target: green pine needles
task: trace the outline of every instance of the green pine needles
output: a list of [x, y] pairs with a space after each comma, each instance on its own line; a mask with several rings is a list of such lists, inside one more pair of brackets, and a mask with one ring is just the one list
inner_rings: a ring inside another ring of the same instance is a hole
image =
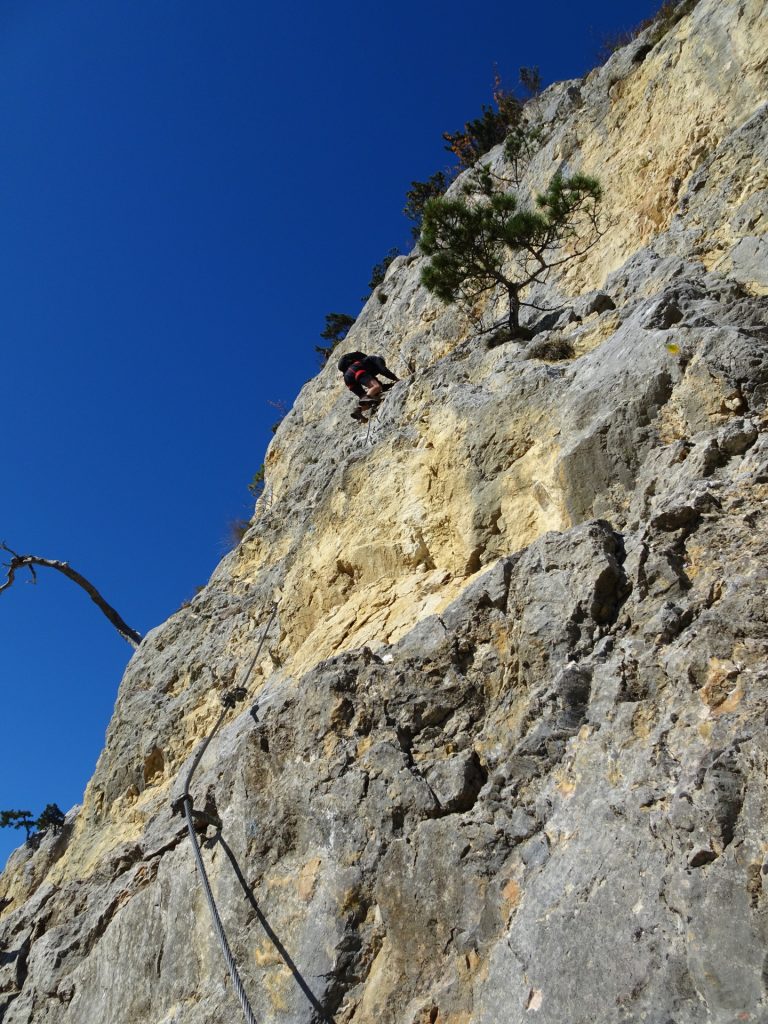
[[414, 240], [418, 242], [420, 236], [424, 210], [429, 200], [443, 195], [455, 177], [455, 173], [449, 174], [442, 171], [437, 171], [424, 182], [412, 181], [410, 190], [406, 193], [406, 204], [402, 212], [414, 223], [410, 229]]
[[26, 843], [36, 849], [44, 835], [49, 831], [55, 834], [60, 833], [65, 821], [65, 815], [56, 804], [52, 803], [47, 805], [37, 818], [33, 818], [31, 812], [24, 810], [0, 810], [0, 827], [24, 828], [26, 832]]
[[263, 492], [265, 485], [265, 466], [263, 462], [255, 473], [251, 481], [248, 485], [248, 489], [254, 497], [258, 499]]
[[320, 333], [320, 337], [330, 343], [323, 346], [315, 346], [315, 351], [320, 357], [320, 366], [324, 367], [336, 347], [345, 337], [357, 319], [349, 314], [333, 312], [325, 315], [326, 325], [324, 330]]
[[[512, 336], [523, 336], [520, 321], [521, 307], [533, 305], [524, 301], [523, 294], [531, 284], [545, 281], [548, 271], [581, 257], [599, 238], [598, 212], [602, 189], [597, 179], [580, 174], [569, 176], [555, 175], [544, 193], [536, 196], [535, 208], [522, 207], [515, 191], [504, 191], [497, 186], [509, 184], [484, 165], [480, 165], [473, 170], [457, 196], [430, 199], [424, 210], [420, 247], [423, 253], [432, 258], [422, 272], [421, 282], [445, 303], [458, 303], [470, 316], [474, 315], [480, 301], [495, 292], [505, 296], [507, 303], [507, 324]], [[513, 166], [514, 184], [519, 183], [519, 171]]]

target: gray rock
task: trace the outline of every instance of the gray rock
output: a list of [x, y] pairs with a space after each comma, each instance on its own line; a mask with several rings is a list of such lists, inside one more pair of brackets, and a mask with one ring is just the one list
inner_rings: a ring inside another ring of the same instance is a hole
[[616, 305], [611, 296], [604, 292], [598, 291], [583, 300], [583, 311], [582, 316], [588, 316], [593, 313], [600, 315], [605, 312], [616, 309]]
[[736, 419], [728, 424], [718, 434], [718, 445], [720, 450], [731, 456], [744, 454], [758, 438], [758, 429], [752, 421], [741, 419]]
[[241, 546], [224, 559], [201, 594], [147, 636], [126, 670], [104, 748], [82, 806], [69, 814], [62, 834], [14, 853], [0, 882], [0, 1018], [4, 1024], [209, 1024], [240, 1019], [200, 888], [184, 821], [173, 809], [200, 742], [219, 714], [221, 694], [242, 681], [274, 604], [278, 605], [244, 703], [232, 710], [200, 763], [193, 786], [205, 865], [257, 1019], [275, 1022], [541, 1024], [699, 1024], [766, 1019], [768, 728], [768, 559], [765, 542], [768, 471], [768, 299], [759, 292], [767, 105], [750, 90], [762, 64], [756, 1], [704, 0], [658, 43], [651, 28], [580, 82], [559, 83], [532, 103], [546, 130], [523, 195], [557, 168], [576, 168], [636, 93], [650, 116], [668, 89], [689, 89], [692, 54], [700, 66], [697, 118], [680, 136], [674, 202], [636, 251], [612, 250], [579, 295], [557, 274], [528, 297], [552, 313], [578, 354], [565, 366], [544, 366], [515, 341], [488, 348], [470, 323], [421, 289], [419, 252], [395, 260], [350, 334], [349, 345], [382, 352], [405, 378], [389, 394], [367, 440], [348, 431], [348, 409], [331, 365], [303, 390], [269, 448], [267, 489]]
[[472, 752], [466, 752], [462, 755], [438, 762], [426, 771], [426, 778], [443, 811], [449, 813], [471, 809], [483, 785], [484, 773], [476, 754]]

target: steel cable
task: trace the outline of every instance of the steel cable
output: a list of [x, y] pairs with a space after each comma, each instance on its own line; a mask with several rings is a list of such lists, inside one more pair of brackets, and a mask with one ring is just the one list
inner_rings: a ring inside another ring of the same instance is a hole
[[[256, 664], [269, 630], [277, 612], [277, 604], [275, 603], [254, 656], [239, 686], [224, 697], [224, 707], [213, 728], [203, 741], [193, 760], [186, 778], [182, 797], [180, 802], [183, 806], [188, 831], [193, 848], [196, 863], [214, 927], [231, 980], [245, 1017], [246, 1024], [257, 1024], [257, 1022], [240, 977], [234, 957], [231, 951], [210, 884], [195, 831], [193, 815], [194, 811], [190, 788], [193, 777], [207, 749], [234, 703], [246, 695], [245, 688]], [[368, 426], [364, 447], [368, 444], [373, 416], [376, 410], [374, 406], [369, 415]]]
[[[245, 1017], [247, 1024], [258, 1024], [251, 1007], [226, 936], [203, 861], [201, 849], [194, 829], [193, 802], [189, 791], [192, 779], [204, 754], [237, 698], [225, 699], [225, 705], [213, 728], [204, 740], [194, 758], [186, 778], [182, 800], [188, 831], [192, 844], [197, 867], [213, 923], [232, 983]], [[255, 654], [238, 690], [244, 695], [245, 687], [255, 666], [270, 628], [278, 610], [275, 603], [272, 612], [263, 633]]]
[[235, 992], [242, 1008], [247, 1024], [257, 1024], [256, 1018], [251, 1007], [241, 979], [224, 930], [210, 885], [202, 857], [201, 851], [195, 835], [192, 814], [192, 804], [190, 796], [185, 796], [184, 801], [184, 808], [189, 834], [193, 844], [193, 849], [201, 881], [213, 923]]

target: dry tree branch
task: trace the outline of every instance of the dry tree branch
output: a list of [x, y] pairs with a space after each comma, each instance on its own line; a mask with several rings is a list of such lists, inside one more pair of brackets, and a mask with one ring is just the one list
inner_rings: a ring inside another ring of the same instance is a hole
[[31, 582], [36, 582], [36, 565], [55, 569], [80, 586], [89, 596], [119, 633], [125, 639], [135, 648], [140, 644], [143, 638], [139, 633], [131, 628], [88, 580], [64, 561], [47, 559], [39, 556], [25, 554], [21, 555], [14, 551], [4, 542], [0, 542], [0, 548], [12, 556], [10, 562], [3, 563], [7, 569], [6, 581], [0, 585], [0, 594], [13, 584], [17, 571], [22, 568], [28, 568], [32, 577]]

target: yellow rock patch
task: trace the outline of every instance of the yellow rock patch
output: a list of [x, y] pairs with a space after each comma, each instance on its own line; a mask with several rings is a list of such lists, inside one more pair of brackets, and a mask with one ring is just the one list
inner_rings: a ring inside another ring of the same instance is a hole
[[736, 708], [743, 696], [743, 689], [737, 681], [740, 673], [740, 667], [729, 659], [710, 658], [706, 681], [700, 692], [701, 700], [716, 714], [721, 714]]
[[311, 899], [314, 893], [318, 878], [321, 861], [320, 857], [315, 857], [305, 864], [299, 875], [298, 886], [298, 893], [301, 899], [307, 902]]

